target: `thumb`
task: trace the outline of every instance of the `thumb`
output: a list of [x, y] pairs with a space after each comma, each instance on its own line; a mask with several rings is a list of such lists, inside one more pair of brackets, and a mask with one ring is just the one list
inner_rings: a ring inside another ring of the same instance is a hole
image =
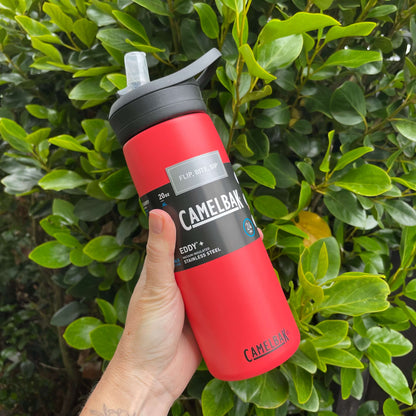
[[147, 253], [144, 266], [146, 271], [146, 285], [150, 285], [154, 287], [163, 287], [175, 283], [174, 276], [174, 255], [176, 239], [176, 231], [174, 223], [169, 214], [161, 210], [152, 210], [149, 215], [149, 233], [147, 245]]

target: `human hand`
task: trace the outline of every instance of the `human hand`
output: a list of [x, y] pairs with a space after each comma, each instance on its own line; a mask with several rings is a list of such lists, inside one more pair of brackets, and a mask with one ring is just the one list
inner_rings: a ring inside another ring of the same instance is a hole
[[185, 320], [184, 304], [174, 276], [174, 254], [176, 235], [175, 226], [168, 213], [160, 210], [153, 210], [149, 216], [149, 236], [147, 246], [147, 254], [143, 270], [130, 301], [125, 328], [115, 354], [99, 383], [82, 411], [81, 416], [92, 415], [146, 416], [166, 415], [174, 401], [182, 393], [201, 360], [201, 355], [189, 325]]

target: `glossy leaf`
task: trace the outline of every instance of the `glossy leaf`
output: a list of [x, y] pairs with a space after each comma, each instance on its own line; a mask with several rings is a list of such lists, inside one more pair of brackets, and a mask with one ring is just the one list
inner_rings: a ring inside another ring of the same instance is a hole
[[373, 151], [374, 149], [370, 147], [361, 147], [352, 150], [344, 154], [338, 159], [336, 164], [333, 170], [334, 172], [340, 170], [341, 170], [349, 164], [350, 164], [363, 156], [368, 153]]
[[331, 97], [330, 105], [331, 113], [336, 120], [342, 124], [350, 126], [361, 123], [365, 117], [367, 112], [365, 98], [362, 90], [358, 84], [348, 81], [335, 90]]
[[408, 405], [412, 405], [413, 400], [406, 378], [400, 369], [394, 363], [387, 364], [374, 360], [370, 359], [370, 374], [381, 388], [394, 398]]
[[322, 67], [335, 66], [339, 65], [344, 66], [350, 68], [356, 68], [368, 63], [373, 62], [382, 61], [382, 56], [380, 52], [370, 51], [365, 51], [348, 49], [344, 49], [335, 52], [327, 59]]
[[217, 379], [213, 379], [206, 385], [202, 393], [201, 403], [204, 415], [211, 416], [223, 416], [228, 413], [229, 410], [231, 410], [234, 404], [232, 391], [226, 382]]
[[91, 20], [84, 18], [82, 18], [75, 21], [73, 25], [73, 31], [78, 38], [88, 47], [92, 46], [95, 40], [98, 29], [97, 25]]
[[276, 188], [287, 188], [297, 183], [298, 179], [296, 169], [292, 163], [284, 156], [277, 153], [271, 153], [264, 161], [264, 166], [272, 172], [275, 177], [276, 181]]
[[60, 191], [66, 189], [72, 189], [86, 184], [90, 181], [82, 177], [77, 173], [70, 170], [58, 169], [50, 172], [45, 175], [38, 183], [40, 187], [46, 190], [51, 190]]
[[[269, 73], [273, 73], [280, 68], [283, 68], [289, 65], [296, 60], [302, 51], [303, 43], [303, 39], [302, 35], [298, 34], [289, 36], [281, 37], [270, 42], [268, 42], [257, 49], [256, 54], [257, 61], [261, 67]], [[276, 79], [275, 75], [271, 75], [272, 79]]]
[[115, 309], [113, 305], [104, 299], [96, 298], [95, 300], [97, 304], [99, 307], [104, 319], [104, 322], [108, 324], [115, 324], [117, 321], [117, 314]]
[[85, 254], [86, 254], [93, 259], [101, 262], [105, 262], [113, 260], [122, 250], [122, 248], [116, 241], [115, 237], [111, 236], [100, 236], [93, 239], [86, 244], [83, 250]]
[[393, 123], [394, 127], [396, 128], [398, 132], [402, 134], [403, 136], [412, 141], [416, 141], [416, 123], [415, 121], [407, 120], [400, 120]]
[[99, 327], [102, 323], [99, 319], [91, 317], [84, 317], [76, 320], [69, 325], [66, 329], [63, 335], [66, 342], [72, 347], [78, 349], [86, 349], [91, 348], [92, 344], [90, 334], [95, 328]]
[[308, 211], [301, 211], [298, 215], [298, 219], [295, 223], [296, 227], [305, 232], [309, 236], [304, 242], [305, 246], [309, 247], [315, 242], [322, 238], [331, 237], [331, 231], [327, 223], [318, 214]]
[[127, 168], [123, 168], [113, 173], [99, 183], [100, 187], [106, 195], [112, 198], [121, 200], [130, 198], [136, 194], [136, 190], [132, 181], [131, 177]]
[[168, 10], [167, 4], [165, 3], [161, 0], [134, 0], [134, 2], [147, 9], [153, 13], [164, 16], [169, 16], [170, 14]]
[[402, 200], [385, 200], [382, 204], [391, 217], [398, 223], [404, 226], [416, 226], [416, 213], [415, 209], [408, 204]]
[[98, 355], [106, 360], [111, 360], [114, 354], [123, 331], [123, 328], [117, 325], [111, 324], [103, 324], [93, 329], [90, 333], [91, 344], [94, 349]]
[[272, 41], [275, 39], [283, 37], [319, 29], [329, 26], [339, 25], [338, 21], [327, 15], [315, 13], [299, 12], [285, 20], [273, 19], [266, 23], [259, 35], [259, 40], [264, 43]]
[[391, 180], [388, 174], [382, 169], [374, 165], [366, 164], [357, 168], [353, 168], [340, 178], [335, 181], [334, 184], [340, 187], [348, 190], [360, 195], [369, 196], [376, 196], [384, 193], [391, 189]]
[[388, 308], [389, 304], [386, 298], [390, 292], [388, 284], [380, 277], [376, 275], [370, 275], [362, 273], [345, 273], [335, 279], [333, 285], [324, 289], [325, 299], [321, 304], [319, 308], [323, 313], [331, 315], [331, 314], [338, 313], [356, 316], [366, 313], [382, 311]]
[[199, 16], [201, 24], [201, 27], [206, 36], [212, 39], [216, 39], [219, 35], [219, 26], [216, 14], [210, 5], [205, 3], [200, 3], [198, 2], [193, 5]]
[[270, 218], [277, 219], [281, 218], [288, 214], [287, 207], [278, 199], [272, 196], [268, 195], [264, 195], [254, 198], [254, 204], [255, 208], [262, 214]]
[[277, 78], [265, 70], [256, 60], [254, 56], [253, 52], [248, 44], [244, 44], [238, 49], [242, 55], [247, 66], [249, 72], [253, 77], [257, 77], [263, 79], [267, 82], [271, 82], [273, 80]]
[[117, 268], [117, 273], [121, 280], [126, 281], [131, 280], [134, 276], [138, 267], [141, 257], [139, 251], [134, 251], [126, 256], [122, 258]]
[[266, 167], [257, 165], [250, 165], [242, 168], [247, 175], [259, 184], [263, 185], [269, 188], [274, 189], [276, 185], [276, 181], [274, 176]]
[[338, 39], [348, 37], [362, 36], [366, 36], [370, 34], [377, 24], [373, 22], [360, 22], [356, 23], [346, 26], [332, 26], [328, 31], [325, 37], [325, 43]]
[[255, 377], [246, 380], [229, 382], [229, 384], [234, 393], [244, 402], [248, 402], [253, 403], [262, 408], [275, 408], [280, 406], [288, 399], [288, 384], [285, 378], [279, 370], [272, 370], [271, 372]]
[[41, 266], [48, 268], [55, 269], [64, 267], [70, 264], [70, 257], [69, 259], [70, 248], [61, 244], [57, 241], [49, 241], [38, 246], [29, 254], [29, 258]]

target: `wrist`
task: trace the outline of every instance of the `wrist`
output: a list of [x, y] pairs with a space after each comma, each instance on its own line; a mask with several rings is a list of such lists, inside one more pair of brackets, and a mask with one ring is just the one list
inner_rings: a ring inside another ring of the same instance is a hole
[[100, 413], [93, 413], [105, 416], [112, 414], [119, 414], [123, 416], [166, 416], [174, 400], [168, 391], [164, 389], [160, 381], [153, 378], [145, 372], [141, 372], [136, 369], [133, 374], [128, 368], [123, 370], [123, 366], [112, 361], [105, 371], [100, 381], [97, 385], [87, 402], [80, 416], [85, 416], [90, 415], [92, 410]]

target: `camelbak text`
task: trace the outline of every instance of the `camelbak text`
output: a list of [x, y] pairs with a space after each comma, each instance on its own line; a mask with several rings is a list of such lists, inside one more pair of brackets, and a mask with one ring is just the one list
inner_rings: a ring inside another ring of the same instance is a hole
[[273, 352], [288, 343], [289, 339], [287, 331], [284, 328], [281, 332], [257, 344], [243, 350], [245, 359], [249, 362], [259, 359]]
[[196, 205], [179, 211], [179, 216], [180, 222], [183, 228], [188, 231], [227, 215], [244, 208], [245, 206], [239, 195], [238, 190], [235, 189], [227, 193], [225, 193]]

